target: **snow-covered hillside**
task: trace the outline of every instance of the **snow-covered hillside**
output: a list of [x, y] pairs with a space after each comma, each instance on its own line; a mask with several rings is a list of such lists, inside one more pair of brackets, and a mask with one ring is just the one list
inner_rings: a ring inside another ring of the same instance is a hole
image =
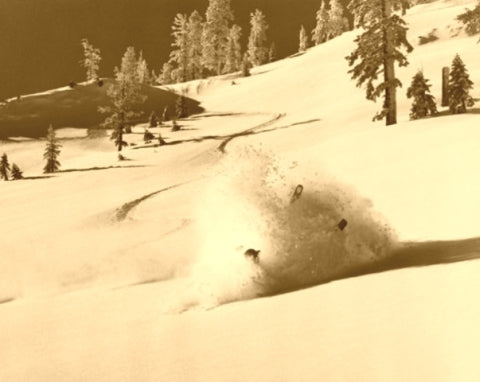
[[[0, 381], [398, 381], [477, 381], [480, 377], [478, 362], [480, 335], [479, 273], [480, 237], [480, 134], [477, 109], [460, 116], [446, 115], [413, 122], [408, 121], [409, 105], [405, 92], [414, 73], [422, 67], [439, 101], [441, 72], [459, 52], [475, 84], [480, 84], [478, 37], [464, 36], [454, 18], [476, 1], [444, 0], [414, 7], [405, 15], [414, 49], [408, 57], [411, 65], [396, 72], [404, 85], [399, 94], [399, 124], [388, 127], [370, 120], [380, 106], [365, 100], [364, 95], [349, 78], [345, 56], [353, 49], [354, 31], [301, 54], [254, 69], [250, 78], [230, 76], [188, 83], [189, 96], [200, 101], [206, 112], [181, 121], [182, 130], [173, 133], [166, 127], [150, 129], [155, 134], [161, 132], [168, 145], [143, 144], [143, 125], [125, 137], [130, 144], [123, 154], [130, 160], [118, 162], [112, 142], [106, 137], [72, 137], [71, 131], [62, 131], [61, 172], [48, 177], [41, 174], [44, 142], [35, 140], [1, 142], [1, 150], [23, 169], [26, 180], [0, 183], [2, 250], [0, 261]], [[260, 249], [260, 267], [243, 258], [247, 248]], [[440, 39], [422, 46], [415, 42], [436, 28]], [[290, 205], [290, 196], [299, 183], [305, 187], [301, 198]], [[344, 232], [335, 227], [342, 218], [349, 222]]]

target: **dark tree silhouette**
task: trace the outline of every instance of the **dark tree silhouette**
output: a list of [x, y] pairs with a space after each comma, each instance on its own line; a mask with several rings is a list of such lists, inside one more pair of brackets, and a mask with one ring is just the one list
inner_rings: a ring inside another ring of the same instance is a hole
[[436, 104], [434, 96], [430, 94], [430, 86], [428, 83], [428, 79], [425, 79], [422, 71], [418, 71], [413, 78], [410, 86], [407, 90], [407, 98], [413, 98], [413, 101], [410, 114], [410, 117], [412, 120], [426, 117], [426, 116], [436, 114], [437, 110]]
[[8, 161], [8, 157], [6, 153], [4, 153], [1, 158], [0, 161], [0, 176], [3, 180], [7, 181], [9, 180], [9, 176], [10, 166]]
[[53, 173], [57, 171], [60, 167], [60, 163], [57, 159], [60, 153], [60, 149], [61, 145], [57, 141], [55, 131], [51, 125], [48, 130], [47, 139], [47, 143], [44, 154], [43, 158], [47, 161], [44, 169], [44, 173]]
[[153, 110], [149, 118], [149, 126], [153, 128], [158, 126], [158, 119], [156, 114]]
[[14, 163], [13, 162], [11, 171], [12, 179], [17, 180], [23, 179], [23, 174], [19, 167]]
[[469, 95], [469, 90], [473, 88], [473, 83], [470, 79], [465, 65], [458, 54], [457, 54], [453, 60], [450, 72], [449, 87], [449, 109], [453, 114], [466, 113], [468, 107], [474, 106], [473, 98]]

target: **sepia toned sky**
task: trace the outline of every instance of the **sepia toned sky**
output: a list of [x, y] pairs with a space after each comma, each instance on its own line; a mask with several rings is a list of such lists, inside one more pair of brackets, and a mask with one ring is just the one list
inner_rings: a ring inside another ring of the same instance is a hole
[[[84, 72], [78, 63], [82, 54], [80, 40], [85, 37], [95, 46], [100, 48], [102, 53], [101, 76], [110, 76], [114, 66], [118, 64], [127, 46], [133, 45], [138, 50], [142, 50], [151, 68], [158, 72], [168, 57], [171, 41], [170, 32], [173, 19], [176, 13], [190, 13], [195, 9], [204, 14], [209, 0], [0, 0], [0, 99], [63, 86], [70, 82], [83, 80]], [[249, 32], [249, 13], [258, 8], [264, 12], [270, 25], [268, 38], [276, 44], [278, 58], [294, 53], [298, 46], [298, 32], [302, 23], [310, 31], [315, 25], [315, 13], [322, 0], [232, 0], [235, 16], [235, 22], [242, 26], [244, 46]]]

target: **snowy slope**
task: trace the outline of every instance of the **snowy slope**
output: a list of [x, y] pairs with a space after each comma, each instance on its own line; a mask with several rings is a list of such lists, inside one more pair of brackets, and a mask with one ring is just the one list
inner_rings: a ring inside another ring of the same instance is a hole
[[[0, 184], [0, 203], [3, 252], [0, 258], [0, 301], [13, 300], [0, 305], [0, 381], [217, 381], [386, 381], [477, 381], [480, 375], [477, 359], [479, 338], [479, 261], [454, 262], [479, 256], [479, 241], [441, 243], [398, 254], [421, 255], [427, 262], [408, 260], [386, 263], [385, 272], [318, 285], [323, 281], [370, 271], [371, 262], [386, 260], [400, 241], [451, 240], [480, 236], [476, 217], [480, 215], [480, 135], [476, 111], [463, 116], [443, 116], [409, 123], [409, 102], [402, 93], [399, 98], [399, 125], [388, 127], [370, 122], [377, 109], [348, 78], [345, 57], [353, 46], [354, 31], [298, 56], [256, 68], [251, 78], [220, 78], [189, 84], [190, 95], [200, 100], [208, 113], [182, 121], [183, 131], [174, 134], [166, 127], [157, 128], [169, 146], [142, 145], [143, 126], [138, 126], [126, 140], [138, 144], [124, 151], [129, 161], [118, 162], [109, 138], [64, 139], [61, 159], [63, 172], [41, 179], [42, 141], [10, 142], [1, 146], [31, 179]], [[407, 17], [412, 41], [437, 27], [441, 39], [419, 47], [409, 56], [410, 66], [397, 72], [406, 89], [414, 72], [422, 66], [438, 99], [441, 68], [458, 52], [464, 60], [475, 83], [480, 83], [477, 38], [457, 34], [454, 17], [475, 1], [437, 1], [411, 9]], [[247, 247], [261, 248], [261, 269], [244, 260], [242, 253]], [[289, 196], [298, 182], [306, 186], [303, 198], [289, 207]], [[350, 222], [344, 233], [334, 229], [343, 216]], [[449, 263], [413, 269], [410, 265]]]

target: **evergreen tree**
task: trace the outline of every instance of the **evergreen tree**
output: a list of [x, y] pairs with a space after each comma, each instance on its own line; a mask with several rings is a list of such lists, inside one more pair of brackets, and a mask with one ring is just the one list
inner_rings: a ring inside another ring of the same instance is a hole
[[402, 15], [405, 15], [406, 11], [410, 6], [411, 0], [372, 0], [368, 1], [362, 0], [351, 0], [348, 4], [348, 9], [354, 17], [354, 27], [364, 27], [378, 19], [383, 17], [385, 11], [397, 11], [401, 10]]
[[328, 12], [328, 30], [329, 38], [333, 38], [339, 36], [344, 32], [348, 30], [348, 20], [345, 16], [343, 7], [341, 3], [337, 0], [330, 0], [330, 9]]
[[172, 126], [171, 131], [174, 132], [175, 132], [179, 131], [181, 127], [180, 126], [177, 122], [175, 115], [172, 119]]
[[171, 84], [174, 82], [172, 76], [173, 67], [171, 63], [167, 62], [163, 64], [163, 66], [162, 71], [160, 75], [159, 80], [162, 85], [166, 85]]
[[154, 139], [154, 135], [147, 129], [146, 128], [144, 132], [144, 136], [143, 138], [145, 143], [149, 143]]
[[6, 181], [10, 180], [9, 179], [9, 177], [10, 165], [8, 161], [8, 157], [6, 153], [4, 153], [1, 158], [0, 161], [0, 178]]
[[188, 72], [191, 79], [197, 79], [203, 77], [203, 69], [202, 56], [203, 52], [202, 43], [202, 37], [204, 25], [202, 24], [204, 23], [203, 18], [198, 11], [194, 10], [189, 17], [187, 29], [188, 31], [189, 51], [188, 52]]
[[308, 44], [308, 37], [305, 29], [303, 25], [302, 25], [300, 30], [299, 37], [299, 52], [304, 52], [307, 50]]
[[181, 119], [187, 117], [188, 115], [186, 100], [186, 97], [183, 95], [181, 95], [177, 97], [176, 104], [176, 118]]
[[44, 169], [43, 168], [44, 173], [52, 173], [57, 172], [60, 166], [60, 162], [58, 161], [58, 157], [60, 153], [60, 149], [61, 145], [57, 141], [55, 131], [50, 124], [47, 135], [47, 144], [44, 153], [43, 157], [46, 161]]
[[237, 25], [233, 25], [230, 29], [228, 40], [227, 52], [226, 59], [226, 63], [224, 69], [224, 73], [231, 73], [240, 70], [241, 66], [242, 58], [240, 41], [241, 35], [241, 28]]
[[466, 9], [464, 13], [458, 16], [457, 19], [461, 22], [466, 25], [466, 32], [470, 35], [476, 34], [480, 32], [480, 0], [478, 2], [474, 9], [470, 10]]
[[152, 129], [153, 128], [158, 126], [158, 119], [156, 114], [155, 111], [152, 111], [149, 118], [149, 125]]
[[276, 59], [276, 47], [274, 42], [272, 42], [269, 50], [269, 54], [268, 61], [271, 62], [275, 61]]
[[264, 64], [268, 58], [268, 50], [266, 47], [267, 39], [266, 32], [268, 28], [268, 25], [266, 21], [265, 16], [260, 10], [256, 9], [255, 12], [250, 14], [250, 20], [251, 28], [248, 43], [248, 50], [247, 50], [250, 63], [255, 66]]
[[233, 12], [231, 9], [230, 0], [209, 0], [209, 4], [206, 13], [206, 19], [202, 36], [203, 56], [203, 66], [212, 73], [221, 74], [225, 65], [228, 39], [230, 28], [230, 24], [234, 19]]
[[149, 84], [151, 83], [150, 74], [147, 63], [143, 56], [143, 52], [141, 50], [139, 57], [137, 61], [136, 74], [137, 72], [137, 79], [140, 84]]
[[107, 89], [107, 94], [111, 100], [111, 105], [98, 108], [101, 113], [109, 114], [103, 124], [104, 127], [113, 130], [111, 137], [114, 142], [119, 152], [127, 143], [123, 140], [123, 136], [131, 127], [132, 123], [135, 118], [141, 115], [141, 112], [136, 110], [137, 106], [145, 101], [146, 97], [141, 94], [141, 84], [139, 81], [137, 73], [137, 61], [134, 48], [129, 47], [123, 57], [120, 69], [115, 68], [115, 83]]
[[190, 45], [188, 27], [188, 19], [186, 15], [182, 14], [176, 14], [172, 28], [172, 35], [174, 39], [172, 46], [174, 49], [170, 54], [170, 62], [174, 68], [171, 75], [174, 82], [184, 82], [189, 80], [189, 63]]
[[168, 122], [170, 119], [169, 110], [168, 106], [169, 105], [165, 106], [162, 116], [162, 123], [164, 122]]
[[413, 101], [410, 114], [410, 119], [414, 120], [416, 119], [423, 118], [429, 115], [437, 114], [437, 109], [434, 96], [430, 94], [430, 86], [424, 76], [422, 71], [418, 71], [413, 78], [410, 86], [407, 90], [407, 98], [413, 98]]
[[470, 79], [465, 65], [459, 55], [457, 54], [454, 59], [451, 66], [449, 82], [449, 109], [453, 114], [466, 113], [468, 107], [474, 106], [473, 98], [469, 95], [469, 90], [473, 88], [473, 83]]
[[316, 14], [316, 25], [312, 32], [312, 41], [317, 45], [321, 44], [329, 39], [328, 28], [329, 30], [329, 14], [326, 5], [325, 0], [323, 0], [320, 8]]
[[84, 59], [80, 61], [81, 65], [85, 67], [87, 71], [86, 78], [87, 76], [87, 81], [94, 80], [98, 79], [99, 64], [101, 60], [100, 51], [98, 48], [94, 48], [88, 41], [87, 39], [82, 39], [81, 44], [83, 48], [84, 54]]
[[[400, 67], [408, 65], [408, 61], [399, 48], [404, 47], [409, 52], [413, 49], [407, 40], [406, 35], [407, 29], [403, 20], [397, 15], [392, 13], [392, 3], [388, 0], [373, 0], [369, 2], [359, 2], [364, 6], [369, 7], [364, 9], [365, 14], [360, 17], [363, 22], [364, 32], [355, 39], [357, 47], [346, 59], [352, 68], [349, 72], [357, 82], [357, 87], [366, 83], [366, 99], [374, 101], [383, 94], [384, 101], [382, 111], [375, 116], [374, 120], [386, 119], [386, 125], [396, 124], [397, 109], [396, 102], [396, 88], [401, 86], [401, 82], [395, 77], [395, 61]], [[383, 82], [376, 84], [379, 74], [383, 74]]]
[[158, 138], [158, 142], [159, 146], [162, 146], [166, 144], [166, 143], [162, 136], [160, 132], [159, 133]]
[[246, 53], [245, 52], [242, 62], [242, 75], [245, 77], [251, 76], [250, 71], [251, 64], [248, 58], [248, 54]]
[[23, 179], [23, 174], [19, 167], [14, 163], [13, 162], [11, 171], [12, 179], [14, 180], [18, 180]]

